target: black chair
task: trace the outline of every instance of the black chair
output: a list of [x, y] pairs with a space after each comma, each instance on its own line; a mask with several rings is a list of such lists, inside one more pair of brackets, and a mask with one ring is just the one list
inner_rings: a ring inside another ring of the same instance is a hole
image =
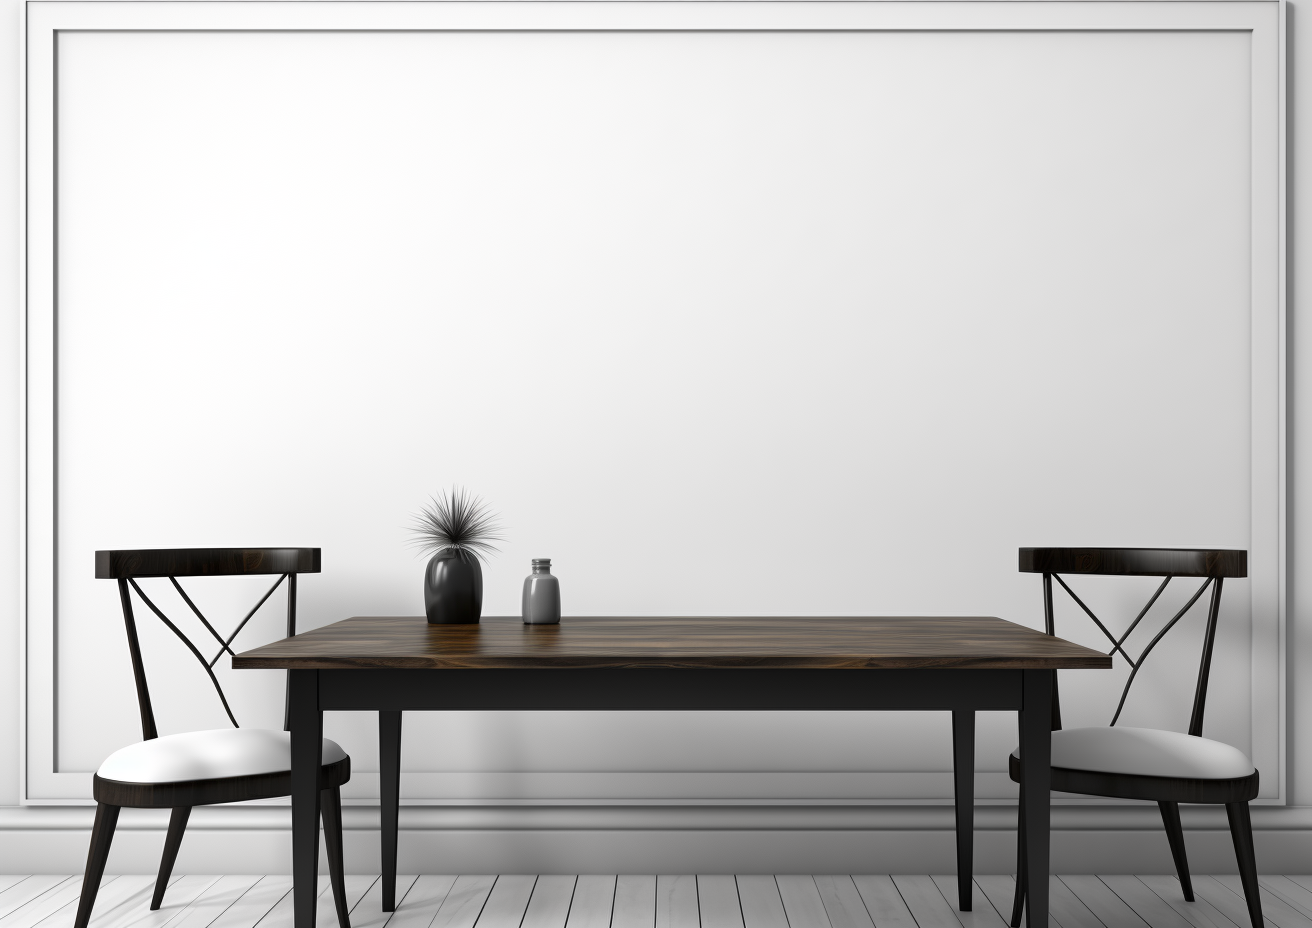
[[[208, 548], [96, 551], [96, 578], [117, 580], [140, 710], [144, 740], [115, 752], [99, 768], [92, 783], [97, 806], [75, 928], [87, 927], [104, 870], [120, 808], [172, 808], [162, 859], [150, 909], [160, 908], [192, 806], [290, 796], [290, 737], [287, 731], [240, 729], [212, 668], [225, 653], [232, 655], [231, 642], [280, 585], [287, 583], [287, 636], [295, 635], [297, 575], [320, 572], [320, 548]], [[234, 728], [158, 736], [134, 620], [131, 590], [177, 636], [200, 663], [214, 687]], [[179, 585], [176, 577], [281, 575], [226, 639], [218, 632]], [[331, 881], [340, 928], [349, 928], [343, 871], [340, 787], [350, 779], [350, 759], [336, 743], [324, 738], [320, 781], [322, 817]], [[167, 577], [192, 612], [220, 646], [211, 660], [155, 605], [138, 584], [137, 579]]]
[[[1062, 729], [1055, 670], [1052, 687], [1052, 790], [1125, 799], [1157, 801], [1185, 899], [1193, 900], [1178, 803], [1225, 804], [1243, 888], [1253, 928], [1263, 927], [1248, 801], [1258, 796], [1259, 774], [1249, 759], [1235, 747], [1202, 737], [1204, 709], [1224, 578], [1247, 576], [1247, 551], [1234, 550], [1070, 548], [1020, 548], [1020, 571], [1042, 573], [1046, 633], [1055, 635], [1052, 587], [1054, 579], [1106, 636], [1132, 669], [1108, 728]], [[1210, 587], [1211, 594], [1188, 734], [1153, 729], [1115, 728], [1131, 686], [1148, 655]], [[1164, 577], [1144, 607], [1119, 637], [1113, 634], [1062, 578], [1062, 574]], [[1123, 646], [1174, 577], [1204, 578], [1202, 584], [1134, 659]], [[1017, 882], [1011, 926], [1019, 928], [1026, 893], [1023, 814], [1019, 836]], [[1011, 780], [1020, 782], [1019, 752], [1012, 752], [1009, 765]]]

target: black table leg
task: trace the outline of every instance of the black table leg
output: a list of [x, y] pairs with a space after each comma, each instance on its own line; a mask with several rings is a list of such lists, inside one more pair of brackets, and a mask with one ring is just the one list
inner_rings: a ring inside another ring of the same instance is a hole
[[973, 863], [973, 825], [975, 730], [975, 714], [973, 710], [954, 710], [952, 714], [953, 730], [954, 797], [956, 817], [956, 852], [959, 904], [960, 911], [972, 911]]
[[1027, 928], [1048, 928], [1049, 900], [1051, 727], [1052, 718], [1051, 699], [1054, 670], [1025, 670], [1023, 692], [1024, 707], [1020, 714], [1021, 803], [1024, 811], [1026, 904]]
[[395, 897], [397, 862], [399, 794], [402, 712], [398, 710], [379, 711], [380, 791], [382, 911], [395, 911]]
[[320, 806], [319, 780], [322, 761], [322, 712], [319, 707], [318, 690], [318, 670], [291, 670], [288, 679], [290, 708], [289, 717], [291, 740], [291, 774], [294, 928], [316, 928], [317, 874]]

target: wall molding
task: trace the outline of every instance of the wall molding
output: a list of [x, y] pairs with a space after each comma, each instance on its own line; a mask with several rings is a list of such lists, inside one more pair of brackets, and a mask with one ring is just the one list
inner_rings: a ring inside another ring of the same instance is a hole
[[[1284, 372], [1283, 96], [1267, 100], [1266, 89], [1284, 87], [1283, 3], [1259, 2], [1158, 3], [786, 4], [369, 3], [297, 4], [38, 2], [27, 4], [24, 53], [25, 157], [25, 214], [24, 307], [23, 543], [21, 575], [22, 803], [62, 803], [86, 794], [87, 775], [55, 772], [55, 530], [54, 273], [53, 36], [73, 29], [514, 29], [739, 28], [749, 6], [768, 28], [935, 29], [1239, 30], [1254, 34], [1253, 377], [1253, 754], [1281, 760], [1260, 763], [1274, 790], [1269, 801], [1285, 801], [1285, 710], [1284, 649], [1285, 571]], [[861, 806], [487, 805], [410, 807], [403, 811], [403, 830], [548, 830], [893, 830], [940, 831], [949, 814], [943, 806]], [[1089, 810], [1088, 823], [1068, 809], [1054, 809], [1054, 828], [1076, 831], [1154, 830], [1156, 811], [1113, 813], [1101, 805]], [[264, 809], [198, 810], [194, 829], [220, 831], [278, 831], [283, 811]], [[31, 818], [0, 811], [0, 831], [80, 830], [90, 812], [57, 806], [30, 809]], [[1309, 824], [1263, 825], [1258, 822], [1304, 822], [1293, 809], [1290, 818], [1271, 818], [1269, 809], [1254, 809], [1255, 828], [1277, 830], [1312, 828]], [[1006, 831], [1004, 806], [984, 806], [978, 814], [981, 831]], [[368, 805], [347, 809], [348, 829], [368, 831]], [[1212, 830], [1212, 810], [1190, 810], [1185, 817], [1191, 828]], [[138, 830], [155, 830], [148, 816]]]

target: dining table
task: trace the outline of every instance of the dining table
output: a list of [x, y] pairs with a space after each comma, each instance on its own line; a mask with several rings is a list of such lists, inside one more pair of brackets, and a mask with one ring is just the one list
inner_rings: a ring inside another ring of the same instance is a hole
[[695, 711], [700, 710], [951, 711], [959, 908], [972, 907], [975, 711], [1017, 711], [1021, 773], [1020, 803], [1026, 838], [1027, 926], [1047, 928], [1052, 697], [1056, 669], [1110, 668], [1107, 654], [995, 617], [906, 616], [902, 617], [800, 616], [563, 617], [558, 625], [528, 625], [518, 617], [484, 617], [478, 624], [431, 624], [423, 617], [355, 616], [233, 656], [236, 669], [286, 669], [288, 675], [295, 928], [315, 928], [320, 805], [319, 776], [324, 711], [379, 712], [383, 909], [394, 909], [402, 712], [409, 711], [535, 710]]

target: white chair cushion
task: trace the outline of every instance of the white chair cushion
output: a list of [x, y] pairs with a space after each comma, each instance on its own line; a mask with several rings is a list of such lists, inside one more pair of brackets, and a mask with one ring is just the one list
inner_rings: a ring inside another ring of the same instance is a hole
[[[1241, 751], [1225, 743], [1172, 731], [1126, 727], [1104, 728], [1099, 727], [1062, 730], [1052, 732], [1052, 766], [1087, 771], [1152, 776], [1203, 779], [1229, 779], [1247, 776], [1255, 771], [1254, 765]], [[1012, 756], [1020, 757], [1018, 747]]]
[[[97, 772], [100, 778], [129, 783], [163, 783], [273, 773], [290, 770], [290, 736], [289, 732], [257, 729], [221, 729], [175, 734], [137, 743], [116, 751], [104, 761]], [[324, 738], [322, 749], [322, 764], [336, 763], [347, 756], [337, 743]]]

